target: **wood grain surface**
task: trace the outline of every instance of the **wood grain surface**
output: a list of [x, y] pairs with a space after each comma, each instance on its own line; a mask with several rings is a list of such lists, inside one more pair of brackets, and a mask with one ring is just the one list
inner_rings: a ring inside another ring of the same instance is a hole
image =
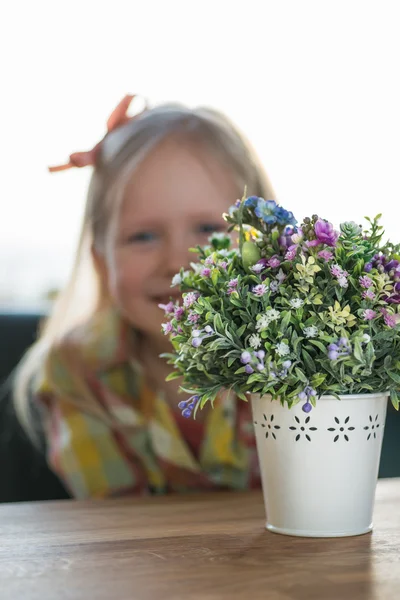
[[0, 505], [0, 600], [48, 600], [79, 599], [92, 600], [203, 599], [327, 600], [400, 600], [400, 479], [378, 481], [373, 533], [353, 538], [319, 539], [287, 537], [267, 532], [264, 528], [265, 518], [261, 492], [233, 493], [80, 502], [74, 501]]

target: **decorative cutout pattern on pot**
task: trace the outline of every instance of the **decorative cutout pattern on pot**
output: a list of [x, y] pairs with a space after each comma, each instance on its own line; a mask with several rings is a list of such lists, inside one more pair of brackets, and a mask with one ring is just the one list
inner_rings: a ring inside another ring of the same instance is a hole
[[311, 443], [311, 438], [309, 433], [317, 430], [317, 428], [308, 426], [310, 421], [311, 417], [309, 416], [305, 418], [304, 424], [302, 424], [299, 418], [296, 415], [294, 418], [296, 422], [297, 426], [290, 426], [289, 429], [297, 432], [295, 439], [296, 442], [300, 440], [303, 435]]
[[[264, 419], [265, 423], [261, 423], [261, 427], [265, 428], [266, 429], [265, 434], [266, 440], [271, 435], [276, 440], [276, 436], [274, 431], [272, 430], [279, 430], [281, 426], [273, 424], [274, 419], [274, 415], [273, 414], [271, 415], [269, 421], [267, 415], [263, 414]], [[255, 420], [254, 424], [257, 425], [257, 423]]]
[[378, 431], [377, 431], [381, 424], [377, 423], [378, 417], [378, 413], [373, 421], [373, 416], [369, 415], [369, 418], [370, 424], [364, 427], [364, 430], [368, 431], [367, 441], [373, 436], [374, 439], [376, 439]]
[[350, 419], [349, 416], [345, 418], [344, 423], [340, 424], [339, 418], [335, 417], [334, 418], [337, 427], [332, 427], [328, 428], [328, 431], [336, 433], [333, 441], [336, 442], [343, 436], [343, 438], [346, 442], [350, 442], [349, 441], [348, 433], [355, 430], [355, 427], [351, 426], [347, 426]]

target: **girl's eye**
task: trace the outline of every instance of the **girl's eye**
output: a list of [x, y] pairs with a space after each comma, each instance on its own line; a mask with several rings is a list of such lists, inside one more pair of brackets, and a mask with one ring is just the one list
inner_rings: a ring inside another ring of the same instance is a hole
[[221, 231], [223, 227], [220, 223], [203, 223], [205, 224], [201, 224], [198, 228], [199, 233], [204, 234], [210, 234], [217, 231]]
[[136, 233], [129, 236], [128, 241], [130, 243], [147, 243], [155, 241], [157, 237], [157, 234], [153, 232], [149, 231], [141, 231]]

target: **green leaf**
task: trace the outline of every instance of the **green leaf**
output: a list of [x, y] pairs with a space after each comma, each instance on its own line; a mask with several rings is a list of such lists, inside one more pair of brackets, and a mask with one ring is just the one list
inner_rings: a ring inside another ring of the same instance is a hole
[[358, 361], [364, 364], [365, 362], [361, 345], [360, 341], [356, 338], [354, 341], [353, 355]]
[[224, 335], [225, 335], [225, 332], [224, 331], [221, 317], [219, 313], [216, 313], [214, 316], [213, 325], [214, 323], [214, 330], [218, 332], [219, 334]]
[[166, 378], [165, 381], [169, 381], [182, 377], [182, 374], [176, 371], [172, 371]]
[[390, 398], [393, 405], [396, 410], [399, 410], [399, 398], [397, 393], [396, 390], [392, 389], [390, 391]]
[[311, 373], [315, 373], [316, 371], [316, 366], [310, 354], [304, 349], [302, 351], [302, 356], [305, 364], [307, 368]]
[[400, 384], [400, 375], [398, 375], [398, 374], [388, 370], [387, 373], [387, 374], [392, 380], [398, 384]]
[[295, 370], [296, 375], [298, 379], [304, 383], [307, 383], [307, 378], [304, 374], [300, 369], [296, 367]]
[[247, 327], [247, 325], [245, 322], [236, 332], [236, 336], [240, 338], [243, 334], [245, 331]]
[[280, 331], [283, 333], [285, 333], [287, 329], [291, 319], [291, 314], [289, 310], [288, 312], [284, 313], [284, 315], [281, 321], [280, 326]]
[[318, 348], [325, 355], [327, 354], [327, 350], [323, 343], [317, 340], [309, 339], [308, 342], [312, 344]]

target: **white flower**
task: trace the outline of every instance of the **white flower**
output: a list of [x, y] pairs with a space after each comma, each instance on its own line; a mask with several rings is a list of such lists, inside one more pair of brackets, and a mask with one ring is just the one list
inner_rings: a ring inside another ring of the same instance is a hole
[[304, 301], [302, 299], [298, 298], [294, 298], [289, 301], [289, 302], [292, 308], [296, 309], [300, 308], [304, 305]]
[[180, 273], [175, 274], [172, 279], [171, 283], [171, 287], [181, 284], [184, 278], [185, 278], [189, 275], [189, 271], [184, 271], [182, 277], [181, 277]]
[[257, 334], [252, 334], [249, 339], [249, 344], [253, 349], [257, 349], [261, 344], [261, 339], [259, 335]]
[[269, 309], [266, 314], [270, 320], [271, 321], [277, 320], [279, 319], [280, 313], [278, 310], [274, 309]]
[[279, 283], [276, 281], [272, 281], [270, 284], [270, 290], [272, 293], [276, 293], [277, 292], [279, 287]]
[[218, 256], [227, 257], [230, 251], [227, 249], [222, 249], [218, 250]]
[[362, 339], [362, 343], [369, 343], [371, 339], [370, 335], [368, 334], [363, 334]]
[[338, 282], [340, 286], [340, 287], [344, 288], [348, 287], [348, 282], [346, 277], [343, 276], [338, 278]]
[[191, 262], [190, 265], [195, 274], [199, 274], [202, 270], [203, 269], [203, 265], [201, 263], [197, 263]]
[[280, 342], [276, 347], [276, 351], [279, 356], [285, 356], [289, 354], [290, 354], [290, 347], [284, 342]]
[[307, 338], [312, 338], [317, 336], [318, 334], [318, 328], [315, 326], [311, 326], [309, 327], [305, 327], [303, 331], [303, 332]]
[[257, 321], [256, 326], [257, 331], [261, 332], [268, 328], [269, 324], [273, 321], [274, 321], [278, 319], [280, 315], [279, 311], [274, 309], [269, 309], [265, 314], [261, 315], [260, 319]]
[[179, 285], [182, 283], [182, 279], [180, 274], [178, 273], [174, 275], [171, 282], [171, 287], [178, 285]]
[[286, 275], [284, 273], [282, 269], [281, 268], [276, 276], [276, 279], [281, 283], [286, 279]]
[[258, 274], [263, 270], [265, 269], [265, 266], [262, 264], [256, 264], [249, 268], [255, 273]]

